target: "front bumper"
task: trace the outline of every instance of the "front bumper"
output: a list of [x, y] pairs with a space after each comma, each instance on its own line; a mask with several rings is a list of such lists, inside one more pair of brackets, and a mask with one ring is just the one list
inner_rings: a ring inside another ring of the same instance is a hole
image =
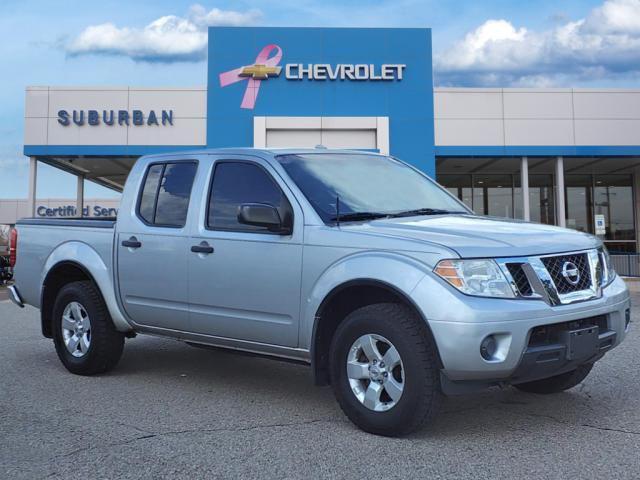
[[[615, 347], [624, 339], [628, 325], [630, 302], [629, 294], [625, 282], [618, 277], [604, 289], [601, 298], [567, 305], [551, 306], [539, 300], [507, 300], [472, 297], [463, 295], [441, 284], [437, 279], [428, 276], [414, 289], [413, 295], [427, 319], [437, 345], [442, 363], [443, 387], [446, 393], [455, 393], [502, 383], [519, 383], [552, 376], [574, 369], [578, 364], [596, 361], [607, 351]], [[569, 340], [560, 338], [545, 345], [530, 345], [531, 332], [537, 327], [578, 321], [596, 317], [603, 317], [606, 328], [599, 328], [592, 352], [585, 351], [578, 356], [568, 353]], [[484, 338], [494, 335], [497, 344], [496, 355], [489, 360], [482, 357], [480, 347]]]

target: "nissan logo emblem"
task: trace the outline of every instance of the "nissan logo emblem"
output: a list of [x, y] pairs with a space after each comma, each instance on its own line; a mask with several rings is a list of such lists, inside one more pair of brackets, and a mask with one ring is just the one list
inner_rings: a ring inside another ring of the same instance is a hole
[[580, 273], [578, 267], [573, 263], [568, 261], [563, 264], [562, 269], [562, 275], [566, 280], [568, 282], [572, 285], [577, 285], [580, 280]]

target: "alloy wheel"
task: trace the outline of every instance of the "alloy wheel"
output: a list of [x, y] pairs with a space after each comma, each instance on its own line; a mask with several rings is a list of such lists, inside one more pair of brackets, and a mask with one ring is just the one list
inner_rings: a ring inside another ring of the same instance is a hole
[[79, 302], [71, 302], [65, 308], [62, 317], [62, 334], [65, 346], [70, 354], [77, 358], [83, 357], [88, 352], [91, 341], [91, 325], [89, 316], [85, 308]]
[[353, 344], [348, 352], [346, 366], [348, 380], [352, 391], [360, 403], [370, 410], [379, 412], [386, 411], [394, 407], [401, 398], [404, 388], [404, 371], [401, 357], [398, 351], [392, 343], [384, 337], [376, 334], [365, 334], [358, 338]]

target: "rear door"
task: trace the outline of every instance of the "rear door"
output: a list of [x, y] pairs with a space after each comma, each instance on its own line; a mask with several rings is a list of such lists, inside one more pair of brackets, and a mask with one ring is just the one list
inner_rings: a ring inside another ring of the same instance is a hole
[[118, 251], [118, 272], [120, 295], [127, 314], [137, 324], [168, 329], [187, 330], [189, 317], [188, 307], [187, 264], [189, 245], [186, 227], [192, 189], [198, 164], [193, 160], [172, 160], [150, 164], [145, 172], [134, 213], [123, 230], [118, 235], [116, 247]]
[[[207, 246], [210, 253], [191, 252], [189, 257], [190, 322], [194, 332], [215, 336], [282, 346], [297, 346], [302, 258], [303, 217], [301, 208], [291, 193], [268, 164], [260, 159], [224, 159], [215, 162], [211, 176], [206, 204], [198, 216], [192, 247]], [[239, 205], [249, 203], [267, 204], [276, 207], [282, 216], [284, 211], [293, 212], [293, 232], [288, 235], [275, 234], [262, 227], [245, 225], [238, 222]]]

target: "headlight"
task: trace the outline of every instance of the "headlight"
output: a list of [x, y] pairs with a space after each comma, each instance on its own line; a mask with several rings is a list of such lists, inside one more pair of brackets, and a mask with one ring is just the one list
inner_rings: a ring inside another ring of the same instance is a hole
[[513, 290], [495, 261], [490, 259], [484, 259], [462, 260], [457, 259], [455, 260], [442, 260], [435, 267], [434, 272], [450, 284], [465, 294], [486, 297], [512, 298], [516, 297]]
[[603, 265], [602, 272], [602, 286], [604, 287], [611, 283], [614, 279], [616, 275], [615, 269], [614, 268], [607, 248], [603, 244], [600, 254], [601, 261]]

